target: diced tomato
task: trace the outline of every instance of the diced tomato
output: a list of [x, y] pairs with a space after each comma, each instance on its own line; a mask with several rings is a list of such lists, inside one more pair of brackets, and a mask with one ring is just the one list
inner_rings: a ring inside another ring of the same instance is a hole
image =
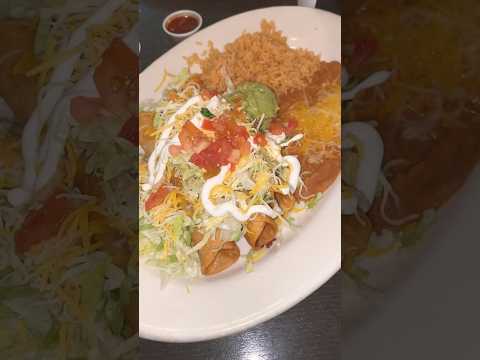
[[176, 145], [172, 145], [169, 147], [169, 151], [170, 155], [175, 156], [179, 155], [180, 154], [182, 150], [182, 146]]
[[145, 203], [145, 210], [148, 211], [162, 204], [166, 197], [170, 192], [169, 188], [168, 188], [164, 186], [160, 186], [156, 191], [152, 192], [148, 198]]
[[57, 192], [45, 202], [41, 208], [30, 211], [27, 216], [22, 226], [16, 234], [15, 237], [16, 251], [19, 253], [23, 253], [29, 250], [34, 246], [50, 239], [56, 235], [63, 221], [74, 208], [74, 204], [69, 200], [65, 198], [57, 198]]
[[193, 149], [194, 153], [198, 153], [202, 151], [207, 148], [210, 144], [210, 141], [206, 138], [201, 138], [203, 139], [199, 139], [194, 145]]
[[260, 146], [265, 146], [267, 143], [267, 141], [264, 135], [260, 133], [257, 133], [254, 138], [254, 143]]
[[240, 150], [236, 149], [233, 149], [230, 154], [228, 158], [228, 162], [234, 164], [238, 163], [238, 162], [240, 159], [241, 155]]
[[189, 120], [183, 127], [179, 135], [179, 139], [183, 150], [187, 150], [188, 151], [192, 150], [196, 153], [200, 152], [207, 147], [210, 141], [206, 135], [191, 122]]
[[213, 131], [215, 130], [215, 125], [214, 121], [205, 119], [203, 122], [202, 127], [202, 128], [206, 130]]
[[206, 89], [202, 89], [200, 94], [203, 100], [208, 100], [215, 96], [215, 93]]
[[234, 158], [230, 158], [232, 151], [234, 150], [232, 146], [229, 142], [221, 139], [212, 143], [205, 149], [197, 154], [195, 154], [191, 157], [190, 161], [196, 165], [208, 171], [209, 172], [213, 172], [221, 166], [226, 165], [232, 160], [236, 160]]
[[224, 165], [225, 159], [223, 159], [222, 153], [221, 146], [219, 142], [215, 142], [210, 144], [206, 149], [197, 154], [193, 154], [190, 160], [192, 163], [210, 172], [215, 171], [219, 166]]
[[295, 133], [298, 126], [298, 122], [296, 119], [290, 118], [292, 119], [289, 119], [286, 126], [285, 131], [287, 135], [292, 135]]
[[277, 121], [271, 122], [268, 131], [274, 135], [281, 135], [283, 132], [287, 135], [294, 135], [296, 132], [298, 125], [298, 123], [296, 119], [290, 118], [286, 123]]
[[241, 139], [243, 140], [239, 140], [238, 144], [238, 148], [240, 151], [241, 156], [247, 156], [250, 152], [250, 146], [249, 141]]
[[215, 172], [220, 166], [230, 164], [234, 165], [239, 161], [241, 157], [250, 153], [250, 145], [247, 140], [248, 138], [248, 133], [245, 127], [239, 125], [233, 120], [225, 116], [222, 116], [206, 125], [212, 128], [216, 135], [216, 140], [201, 151], [195, 154], [191, 157], [190, 161], [211, 173]]
[[139, 142], [139, 124], [138, 117], [134, 116], [131, 117], [131, 118], [126, 121], [120, 131], [119, 136], [129, 141], [133, 144], [138, 146]]
[[280, 135], [284, 132], [284, 128], [282, 124], [279, 122], [277, 121], [273, 122], [273, 120], [270, 124], [268, 131], [274, 135]]
[[192, 148], [196, 138], [204, 135], [203, 134], [199, 129], [198, 129], [189, 121], [187, 121], [181, 130], [179, 134], [179, 139], [181, 144], [184, 149], [189, 150]]

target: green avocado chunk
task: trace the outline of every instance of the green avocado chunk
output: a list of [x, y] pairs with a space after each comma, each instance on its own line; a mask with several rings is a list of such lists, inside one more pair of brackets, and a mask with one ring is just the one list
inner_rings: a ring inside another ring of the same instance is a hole
[[235, 99], [239, 97], [241, 98], [244, 110], [251, 121], [260, 119], [263, 114], [264, 118], [259, 129], [263, 131], [268, 128], [271, 119], [275, 117], [279, 108], [275, 93], [267, 86], [256, 82], [242, 82], [229, 97], [229, 99]]

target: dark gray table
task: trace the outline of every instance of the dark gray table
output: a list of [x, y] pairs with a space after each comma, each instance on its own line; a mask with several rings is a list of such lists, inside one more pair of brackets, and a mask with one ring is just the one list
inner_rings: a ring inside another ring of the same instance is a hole
[[[327, 360], [340, 359], [340, 279], [337, 275], [301, 303], [277, 317], [244, 332], [217, 340], [188, 344], [171, 344], [140, 340], [140, 359], [185, 360], [262, 360], [278, 359], [293, 360]], [[226, 17], [253, 9], [271, 6], [286, 5], [296, 5], [296, 1], [286, 0], [240, 0], [218, 1], [182, 0], [141, 0], [140, 37], [142, 43], [141, 60], [141, 70], [146, 67], [175, 44], [161, 29], [163, 18], [171, 12], [182, 9], [192, 9], [198, 11], [204, 17], [204, 26], [208, 26]], [[316, 6], [339, 14], [338, 1], [318, 0]]]

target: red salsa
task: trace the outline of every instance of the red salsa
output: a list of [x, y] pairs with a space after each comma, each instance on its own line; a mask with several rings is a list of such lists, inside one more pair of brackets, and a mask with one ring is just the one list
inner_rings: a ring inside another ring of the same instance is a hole
[[167, 22], [166, 26], [167, 30], [173, 33], [180, 34], [189, 32], [195, 29], [199, 23], [198, 19], [192, 16], [186, 15], [181, 16], [177, 16]]
[[171, 145], [168, 150], [173, 157], [184, 151], [192, 153], [190, 160], [192, 163], [204, 169], [209, 173], [213, 173], [219, 169], [222, 165], [230, 164], [234, 166], [238, 163], [241, 157], [250, 154], [250, 145], [248, 142], [248, 133], [245, 127], [239, 125], [232, 119], [225, 115], [212, 120], [205, 119], [202, 126], [203, 129], [214, 132], [214, 140], [208, 137], [190, 121], [185, 124], [180, 132], [179, 137], [180, 145]]

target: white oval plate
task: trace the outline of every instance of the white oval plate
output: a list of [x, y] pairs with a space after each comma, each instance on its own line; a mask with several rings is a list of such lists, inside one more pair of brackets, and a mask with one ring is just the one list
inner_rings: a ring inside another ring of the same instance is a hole
[[[172, 281], [162, 288], [159, 276], [150, 268], [141, 264], [139, 277], [140, 285], [139, 329], [141, 337], [159, 341], [176, 342], [200, 341], [228, 335], [245, 329], [273, 317], [295, 305], [321, 286], [340, 268], [341, 256], [341, 213], [340, 182], [338, 178], [313, 211], [299, 222], [303, 225], [292, 234], [288, 234], [280, 246], [274, 247], [262, 261], [256, 264], [253, 273], [245, 273], [241, 260], [233, 268], [215, 277], [203, 278], [192, 284], [188, 293], [185, 282]], [[218, 49], [238, 37], [243, 30], [258, 31], [262, 19], [274, 20], [277, 26], [288, 38], [289, 46], [307, 48], [321, 55], [323, 60], [341, 60], [341, 22], [339, 16], [319, 10], [300, 7], [274, 7], [252, 11], [234, 16], [210, 26], [184, 41], [166, 53], [140, 74], [140, 102], [150, 98], [158, 98], [159, 94], [155, 89], [161, 81], [165, 68], [171, 73], [178, 73], [186, 64], [183, 57], [202, 51], [210, 39]], [[242, 254], [246, 253], [246, 248], [241, 248]]]

